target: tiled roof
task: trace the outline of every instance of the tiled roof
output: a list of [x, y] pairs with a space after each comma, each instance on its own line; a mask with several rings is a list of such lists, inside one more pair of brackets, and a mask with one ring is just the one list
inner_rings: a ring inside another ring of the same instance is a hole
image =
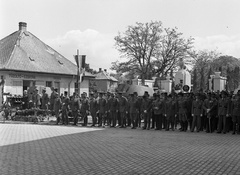
[[110, 75], [109, 73], [105, 71], [100, 71], [102, 72], [97, 73], [95, 78], [101, 80], [108, 80], [117, 82], [118, 80], [115, 78], [111, 76]]
[[[77, 66], [69, 60], [50, 47], [28, 31], [19, 30], [4, 38], [0, 42], [0, 70], [8, 70], [25, 71], [30, 72], [47, 73], [56, 74], [77, 75]], [[91, 76], [91, 73], [85, 73], [86, 76]]]

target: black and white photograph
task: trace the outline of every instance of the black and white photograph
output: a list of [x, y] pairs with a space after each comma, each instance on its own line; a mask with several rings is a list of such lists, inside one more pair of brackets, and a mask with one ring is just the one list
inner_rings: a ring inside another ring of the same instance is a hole
[[240, 4], [240, 0], [0, 0], [0, 175], [240, 175]]

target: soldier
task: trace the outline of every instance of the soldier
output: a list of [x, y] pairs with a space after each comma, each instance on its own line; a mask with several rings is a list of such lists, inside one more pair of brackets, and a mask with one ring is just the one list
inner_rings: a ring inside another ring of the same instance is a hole
[[51, 87], [51, 92], [52, 90], [50, 97], [50, 108], [49, 108], [52, 112], [54, 108], [54, 103], [56, 96], [56, 90], [55, 92], [54, 87]]
[[74, 93], [72, 99], [71, 104], [71, 108], [73, 119], [73, 123], [74, 121], [73, 125], [77, 125], [78, 121], [78, 112], [81, 106], [79, 96], [78, 98], [78, 94]]
[[4, 112], [4, 122], [6, 118], [7, 121], [9, 119], [9, 115], [11, 112], [11, 104], [10, 99], [11, 98], [7, 97], [5, 102], [3, 104], [2, 108]]
[[193, 132], [195, 128], [196, 125], [197, 127], [197, 132], [199, 132], [201, 127], [201, 118], [203, 115], [203, 103], [201, 99], [200, 101], [200, 94], [196, 93], [198, 94], [195, 94], [195, 98], [197, 98], [193, 101], [192, 106], [192, 112], [193, 120], [191, 130], [191, 132]]
[[135, 93], [134, 96], [136, 96], [137, 100], [138, 107], [137, 105], [136, 109], [137, 107], [137, 114], [136, 123], [136, 127], [140, 127], [141, 129], [141, 119], [142, 121], [141, 114], [141, 109], [140, 109], [143, 99], [142, 97], [139, 97], [137, 92], [133, 92]]
[[56, 97], [54, 103], [54, 112], [56, 117], [57, 123], [56, 121], [57, 126], [60, 121], [60, 117], [59, 114], [61, 107], [61, 100], [59, 95], [56, 91]]
[[187, 117], [186, 113], [187, 109], [185, 108], [187, 108], [187, 104], [184, 98], [183, 99], [183, 94], [181, 91], [178, 95], [177, 107], [177, 111], [180, 123], [181, 126], [180, 131], [185, 131], [186, 133], [187, 129]]
[[68, 125], [69, 124], [68, 115], [69, 110], [70, 100], [68, 96], [68, 92], [66, 91], [64, 91], [64, 97], [62, 99], [62, 124]]
[[174, 118], [175, 116], [174, 121], [174, 128], [177, 129], [177, 126], [179, 122], [178, 111], [178, 95], [176, 93], [172, 93], [173, 97], [173, 101], [174, 101], [176, 105], [175, 107], [176, 107], [175, 111], [175, 115]]
[[164, 109], [163, 102], [160, 98], [160, 94], [156, 94], [156, 100], [154, 100], [152, 106], [153, 112], [155, 119], [156, 123], [156, 127], [155, 130], [160, 130], [162, 129], [162, 125], [163, 109]]
[[209, 127], [210, 125], [210, 113], [209, 115], [210, 108], [211, 94], [212, 93], [208, 93], [206, 99], [204, 99], [203, 104], [203, 108], [204, 116], [205, 114], [208, 121], [206, 123], [206, 132], [209, 133], [211, 128]]
[[[230, 112], [226, 113], [228, 114], [226, 118], [226, 132], [229, 132], [233, 125], [231, 124], [233, 124], [232, 121], [231, 113]], [[233, 100], [233, 95], [230, 93], [229, 93], [226, 98], [227, 98], [228, 104], [228, 110], [230, 110], [232, 103], [234, 99]]]
[[89, 104], [90, 114], [92, 117], [92, 127], [95, 126], [95, 125], [97, 121], [97, 114], [96, 113], [98, 109], [97, 102], [98, 101], [94, 98], [94, 94], [92, 93], [90, 93]]
[[104, 118], [106, 114], [106, 99], [103, 98], [103, 92], [99, 92], [98, 107], [99, 107], [97, 112], [99, 115], [99, 119], [98, 123], [99, 125], [98, 124], [99, 127], [104, 126], [103, 123]]
[[215, 126], [214, 128], [216, 121], [215, 123], [215, 119], [217, 114], [217, 109], [218, 103], [216, 99], [216, 95], [213, 93], [209, 93], [207, 97], [207, 99], [205, 99], [203, 105], [203, 109], [205, 110], [207, 117], [206, 127], [206, 131], [207, 133], [211, 132], [210, 133], [214, 132], [215, 128], [214, 130]]
[[87, 98], [86, 97], [86, 93], [82, 93], [81, 96], [80, 105], [81, 103], [80, 113], [83, 119], [83, 123], [82, 126], [87, 126], [88, 122], [89, 105], [89, 102]]
[[[228, 115], [231, 114], [232, 118], [233, 126], [233, 130], [232, 134], [235, 134], [236, 130], [236, 125], [238, 121], [238, 128], [239, 126], [240, 112], [240, 94], [238, 94], [240, 93], [236, 94], [234, 99], [231, 104], [230, 111], [229, 110]], [[239, 128], [238, 129], [237, 133], [238, 132], [239, 135]]]
[[[201, 129], [199, 130], [204, 131], [202, 130], [206, 129], [207, 117], [207, 115], [205, 111], [203, 109], [203, 113], [201, 119]], [[202, 102], [205, 102], [203, 101], [207, 98], [207, 94], [202, 92], [198, 94], [200, 94], [200, 96], [199, 97]]]
[[131, 97], [129, 101], [129, 111], [132, 124], [132, 128], [130, 129], [136, 129], [137, 125], [137, 118], [139, 114], [139, 101], [137, 96], [137, 92], [133, 92], [135, 93], [131, 94]]
[[22, 103], [22, 107], [23, 111], [24, 109], [28, 109], [28, 97], [29, 99], [27, 92], [27, 90], [24, 90], [23, 95]]
[[150, 128], [150, 122], [151, 116], [152, 104], [150, 98], [149, 100], [149, 96], [148, 92], [145, 92], [143, 96], [143, 98], [141, 106], [141, 114], [143, 115], [144, 121], [144, 125], [142, 129], [144, 130], [145, 129], [149, 130]]
[[126, 114], [124, 122], [126, 123], [126, 126], [131, 127], [132, 122], [131, 119], [129, 110], [130, 110], [129, 106], [129, 102], [132, 97], [132, 94], [130, 94], [126, 97], [127, 101], [126, 110]]
[[48, 104], [49, 100], [48, 94], [46, 92], [46, 88], [42, 89], [42, 99], [41, 108], [45, 110], [49, 109], [48, 108]]
[[164, 130], [169, 131], [169, 127], [171, 123], [171, 128], [173, 132], [174, 130], [174, 122], [176, 111], [176, 101], [172, 99], [172, 95], [170, 94], [169, 94], [166, 101], [165, 100], [164, 110], [164, 114], [166, 118], [166, 129]]
[[227, 93], [224, 91], [221, 92], [221, 97], [218, 102], [218, 129], [217, 133], [219, 133], [223, 132], [223, 134], [226, 134], [226, 118], [228, 115], [227, 113], [228, 109], [229, 105], [228, 107], [229, 102], [227, 98], [226, 97]]
[[41, 99], [39, 92], [38, 94], [38, 89], [35, 89], [33, 96], [33, 101], [34, 107], [38, 108], [39, 109], [41, 105], [40, 99]]
[[106, 110], [105, 108], [106, 113], [104, 119], [104, 126], [107, 125], [105, 126], [109, 126], [111, 122], [110, 109], [111, 104], [109, 103], [112, 103], [108, 101], [111, 99], [111, 95], [112, 93], [111, 92], [107, 92], [106, 99], [105, 97], [106, 101]]
[[[155, 122], [156, 124], [155, 118], [154, 111], [152, 108], [151, 120], [152, 118], [152, 124], [151, 129], [155, 129]], [[153, 98], [152, 96], [151, 100], [152, 105], [153, 103], [156, 99], [156, 93], [153, 93]]]
[[[109, 112], [108, 110], [109, 116], [111, 123], [109, 123], [110, 125], [110, 127], [116, 127], [117, 118], [118, 110], [119, 107], [118, 106], [119, 104], [117, 103], [119, 103], [117, 98], [116, 97], [114, 93], [111, 93], [111, 96], [108, 101]], [[123, 122], [121, 127], [122, 128], [123, 126]]]
[[187, 124], [186, 128], [188, 128], [188, 125], [191, 131], [191, 126], [193, 118], [192, 116], [191, 109], [192, 111], [191, 105], [192, 107], [193, 98], [193, 94], [187, 93], [188, 92], [184, 93], [184, 98], [187, 104], [187, 106], [189, 106], [191, 107], [187, 107], [186, 110], [187, 119], [186, 126]]
[[127, 98], [122, 95], [122, 92], [118, 92], [118, 109], [120, 117], [121, 122], [119, 123], [121, 123], [121, 127], [125, 127], [126, 123], [126, 114], [128, 114], [128, 102]]
[[166, 116], [164, 115], [164, 111], [165, 107], [164, 106], [166, 105], [167, 97], [167, 93], [165, 92], [162, 93], [163, 109], [164, 107], [163, 112], [162, 122], [163, 124], [163, 129], [166, 129], [167, 119], [166, 121]]

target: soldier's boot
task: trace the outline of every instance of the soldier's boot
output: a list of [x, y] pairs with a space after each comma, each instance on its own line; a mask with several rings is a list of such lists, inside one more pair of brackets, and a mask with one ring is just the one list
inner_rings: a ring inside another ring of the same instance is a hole
[[135, 129], [135, 121], [133, 119], [132, 124], [132, 125], [131, 129]]
[[189, 122], [185, 121], [185, 126], [184, 131], [186, 132], [188, 129], [188, 123]]
[[166, 129], [164, 130], [169, 131], [169, 124], [170, 126], [169, 120], [167, 120]]
[[188, 121], [185, 121], [185, 129], [184, 127], [185, 130], [183, 131], [187, 131], [188, 129]]
[[233, 130], [232, 134], [234, 135], [236, 130], [236, 122], [233, 122]]
[[184, 128], [185, 126], [183, 121], [181, 121], [181, 126], [180, 131], [184, 131]]
[[237, 130], [237, 134], [240, 134], [240, 125], [238, 123]]
[[173, 132], [174, 130], [174, 122], [171, 122], [171, 128]]

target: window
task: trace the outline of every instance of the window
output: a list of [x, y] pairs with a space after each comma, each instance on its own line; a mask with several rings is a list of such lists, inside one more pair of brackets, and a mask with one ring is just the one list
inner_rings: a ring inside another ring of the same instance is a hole
[[51, 89], [52, 85], [52, 81], [46, 81], [46, 87], [50, 87]]
[[12, 94], [15, 95], [22, 95], [23, 89], [23, 81], [12, 81]]

